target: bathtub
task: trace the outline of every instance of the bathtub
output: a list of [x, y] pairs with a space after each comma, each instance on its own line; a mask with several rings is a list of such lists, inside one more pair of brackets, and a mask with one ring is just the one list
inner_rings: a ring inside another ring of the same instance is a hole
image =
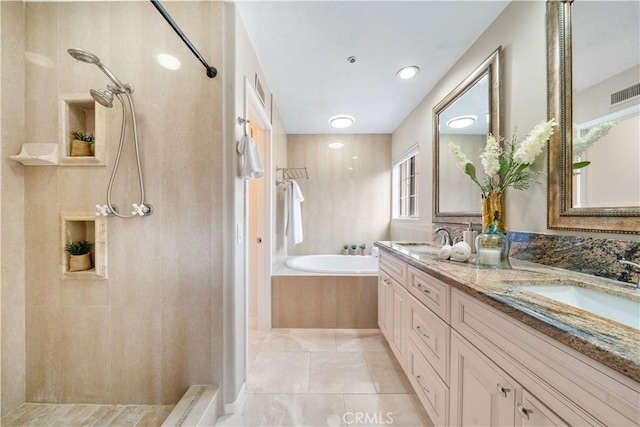
[[361, 275], [366, 274], [377, 274], [378, 266], [378, 258], [373, 256], [341, 255], [305, 255], [303, 256], [297, 256], [289, 258], [285, 263], [286, 267], [299, 271], [320, 273], [347, 274]]
[[370, 256], [344, 255], [307, 255], [291, 257], [274, 270], [271, 282], [272, 328], [377, 328], [377, 272], [378, 258]]

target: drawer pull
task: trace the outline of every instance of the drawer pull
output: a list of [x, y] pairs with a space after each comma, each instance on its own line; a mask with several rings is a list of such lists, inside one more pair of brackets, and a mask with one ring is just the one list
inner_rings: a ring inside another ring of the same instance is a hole
[[415, 376], [416, 380], [421, 388], [428, 394], [430, 392], [428, 388], [424, 386], [420, 380], [421, 376], [420, 375], [416, 375], [418, 376]]
[[426, 288], [423, 288], [421, 284], [419, 283], [417, 286], [420, 290], [427, 294], [430, 294], [430, 290]]
[[427, 333], [422, 330], [420, 325], [418, 325], [417, 327], [416, 325], [416, 330], [424, 336], [425, 338], [430, 339], [430, 337]]
[[507, 397], [507, 393], [511, 391], [509, 390], [511, 389], [503, 387], [502, 385], [498, 383], [496, 386], [497, 391], [504, 397]]
[[531, 409], [527, 409], [520, 403], [518, 403], [517, 406], [517, 411], [520, 413], [521, 417], [527, 420], [529, 420], [529, 413], [530, 415], [533, 411]]

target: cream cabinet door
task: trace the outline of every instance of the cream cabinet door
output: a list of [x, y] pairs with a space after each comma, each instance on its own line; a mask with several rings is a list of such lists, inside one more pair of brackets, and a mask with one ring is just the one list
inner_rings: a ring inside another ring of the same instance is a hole
[[451, 424], [457, 426], [515, 426], [516, 393], [520, 388], [518, 384], [457, 333], [452, 330], [451, 346], [452, 363], [451, 367], [450, 418]]
[[389, 277], [381, 271], [379, 271], [378, 284], [378, 324], [383, 334], [389, 342], [391, 337], [389, 329], [389, 316], [393, 311], [389, 311], [387, 294], [391, 291], [391, 281]]
[[406, 324], [405, 317], [407, 312], [406, 308], [408, 291], [407, 293], [406, 289], [394, 281], [392, 283], [389, 295], [393, 312], [392, 317], [393, 317], [392, 338], [390, 342], [392, 350], [403, 368], [405, 365], [405, 352]]

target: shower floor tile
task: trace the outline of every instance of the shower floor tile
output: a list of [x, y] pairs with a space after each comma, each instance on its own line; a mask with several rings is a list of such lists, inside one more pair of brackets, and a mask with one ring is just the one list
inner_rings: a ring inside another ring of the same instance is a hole
[[58, 426], [62, 427], [99, 426], [125, 427], [160, 426], [174, 407], [173, 405], [110, 405], [88, 404], [48, 404], [26, 403], [1, 418], [1, 425], [5, 427], [24, 426]]

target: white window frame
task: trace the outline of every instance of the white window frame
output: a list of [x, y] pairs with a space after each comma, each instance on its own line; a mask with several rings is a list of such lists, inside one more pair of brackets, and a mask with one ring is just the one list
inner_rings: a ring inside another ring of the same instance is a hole
[[[416, 143], [395, 159], [392, 161], [392, 219], [409, 220], [418, 219], [419, 215], [418, 202], [419, 198], [418, 185], [418, 177], [420, 173], [419, 166], [419, 143]], [[400, 216], [401, 195], [400, 186], [401, 175], [401, 170], [400, 166], [405, 162], [415, 156], [416, 158], [416, 168], [413, 176], [415, 181], [414, 186], [415, 190], [414, 195], [415, 200], [414, 205], [415, 213], [412, 215]]]

